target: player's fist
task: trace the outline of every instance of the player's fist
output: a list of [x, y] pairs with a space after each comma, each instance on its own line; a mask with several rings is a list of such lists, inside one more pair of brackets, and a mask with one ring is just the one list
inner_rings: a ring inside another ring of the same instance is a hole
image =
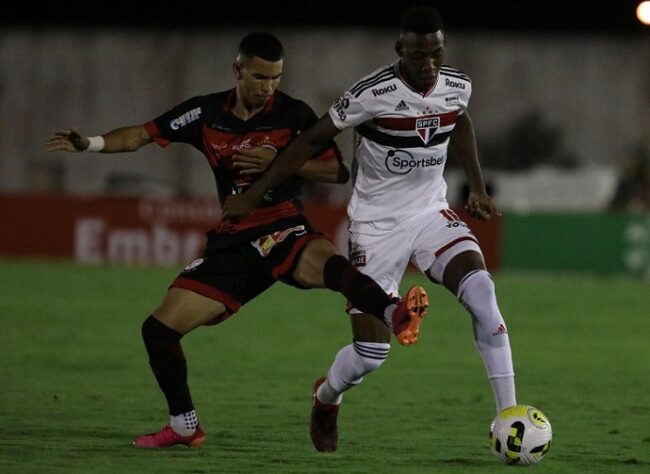
[[488, 194], [484, 193], [470, 192], [465, 208], [472, 217], [482, 220], [488, 220], [494, 216], [500, 216], [502, 215], [496, 206], [492, 198]]
[[49, 136], [45, 144], [46, 150], [49, 152], [59, 151], [76, 152], [81, 152], [87, 149], [90, 143], [87, 137], [78, 129], [67, 129], [65, 130], [60, 130]]
[[232, 221], [236, 221], [247, 216], [252, 211], [255, 206], [255, 204], [249, 197], [247, 192], [242, 194], [232, 195], [227, 197], [222, 207], [222, 212], [223, 218]]

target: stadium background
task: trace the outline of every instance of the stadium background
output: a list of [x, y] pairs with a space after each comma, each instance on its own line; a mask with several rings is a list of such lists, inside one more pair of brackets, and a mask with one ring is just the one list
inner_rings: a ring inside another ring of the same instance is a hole
[[[491, 403], [462, 309], [444, 292], [431, 289], [439, 308], [423, 335], [427, 342], [409, 352], [397, 349], [389, 365], [346, 399], [342, 452], [332, 459], [315, 458], [300, 422], [309, 401], [285, 407], [285, 397], [301, 401], [317, 366], [323, 370], [349, 334], [335, 314], [342, 301], [320, 291], [305, 295], [276, 287], [218, 330], [202, 331], [188, 341], [188, 357], [202, 359], [192, 373], [212, 442], [200, 456], [172, 453], [161, 458], [126, 451], [125, 439], [159, 420], [160, 401], [147, 368], [138, 334], [139, 324], [179, 268], [200, 249], [204, 229], [220, 216], [211, 179], [201, 154], [179, 144], [163, 151], [152, 145], [132, 155], [46, 154], [43, 145], [50, 131], [75, 126], [97, 135], [122, 125], [143, 123], [187, 97], [232, 87], [230, 68], [240, 36], [251, 30], [273, 30], [284, 43], [287, 55], [281, 89], [310, 103], [320, 115], [342, 91], [367, 72], [394, 59], [393, 45], [401, 11], [411, 2], [210, 2], [188, 0], [181, 2], [15, 2], [3, 7], [0, 25], [0, 320], [7, 326], [0, 334], [1, 361], [0, 426], [22, 428], [0, 432], [0, 466], [10, 472], [148, 472], [211, 471], [216, 455], [223, 472], [433, 472], [463, 472], [501, 472], [483, 444]], [[650, 467], [647, 424], [650, 360], [647, 348], [650, 263], [650, 30], [634, 18], [635, 0], [531, 2], [435, 1], [445, 20], [449, 39], [448, 62], [473, 77], [472, 112], [485, 175], [505, 216], [482, 226], [468, 219], [484, 245], [513, 338], [521, 400], [539, 405], [554, 422], [557, 443], [540, 472], [646, 472]], [[345, 204], [351, 187], [310, 185], [305, 195], [309, 214], [345, 249]], [[400, 420], [402, 407], [444, 407], [413, 412], [419, 430], [408, 432], [411, 450], [395, 447], [393, 420]], [[446, 171], [452, 203], [460, 210], [463, 178], [452, 157]], [[388, 421], [378, 427], [355, 423], [355, 412], [368, 420], [379, 406]], [[272, 380], [261, 404], [256, 379]], [[338, 142], [349, 157], [352, 135], [345, 133]], [[436, 381], [422, 395], [419, 379]], [[133, 415], [131, 406], [147, 407]]]
[[[232, 87], [230, 68], [240, 36], [253, 29], [272, 29], [286, 45], [286, 68], [281, 89], [310, 103], [320, 115], [342, 91], [367, 72], [394, 59], [393, 44], [402, 6], [368, 2], [194, 2], [162, 2], [152, 9], [142, 2], [66, 2], [64, 6], [14, 4], [3, 14], [0, 35], [0, 103], [4, 126], [0, 128], [1, 255], [72, 257], [86, 262], [79, 247], [89, 231], [100, 254], [89, 261], [137, 263], [181, 263], [187, 256], [183, 241], [192, 239], [205, 222], [194, 222], [207, 197], [214, 195], [213, 180], [198, 152], [178, 145], [164, 152], [153, 145], [133, 155], [46, 155], [41, 144], [50, 132], [60, 127], [80, 127], [93, 135], [127, 124], [143, 123], [186, 98]], [[625, 171], [639, 161], [648, 162], [650, 135], [650, 41], [648, 30], [634, 16], [635, 1], [611, 1], [556, 4], [469, 2], [438, 2], [447, 24], [449, 40], [448, 62], [469, 73], [475, 82], [471, 108], [486, 176], [505, 215], [484, 241], [492, 267], [613, 271], [650, 273], [650, 232], [645, 218], [634, 214], [616, 219], [616, 230], [596, 215], [609, 209]], [[344, 205], [351, 187], [311, 185], [307, 197], [319, 214], [337, 217], [320, 224], [345, 249]], [[167, 217], [143, 216], [129, 223], [120, 221], [122, 196], [148, 198], [139, 208], [159, 208]], [[462, 197], [462, 175], [451, 157], [447, 173], [450, 200], [457, 207]], [[583, 246], [580, 231], [585, 226], [609, 229], [607, 237]], [[82, 200], [97, 196], [113, 196], [103, 215], [83, 207]], [[57, 226], [47, 216], [61, 216], [78, 207], [79, 213]], [[530, 243], [548, 258], [525, 261]], [[349, 160], [352, 135], [346, 134], [338, 141]], [[649, 202], [618, 206], [617, 211], [650, 207]], [[65, 242], [57, 242], [51, 230], [66, 228]], [[547, 218], [549, 213], [562, 213], [567, 222]], [[557, 241], [571, 247], [562, 252], [553, 252]], [[49, 199], [52, 194], [69, 196], [67, 201]], [[176, 205], [179, 198], [201, 198]]]

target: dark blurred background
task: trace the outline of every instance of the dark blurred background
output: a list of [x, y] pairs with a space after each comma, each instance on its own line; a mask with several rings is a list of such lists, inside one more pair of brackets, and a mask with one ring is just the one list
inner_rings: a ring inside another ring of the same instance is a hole
[[[401, 13], [408, 6], [428, 3], [421, 1], [395, 1], [391, 2], [363, 0], [353, 1], [254, 1], [250, 0], [224, 1], [204, 1], [196, 0], [147, 2], [137, 1], [88, 1], [75, 0], [62, 2], [12, 2], [4, 6], [0, 20], [3, 26], [73, 27], [168, 28], [214, 28], [247, 25], [310, 27], [328, 26], [343, 27], [396, 27]], [[502, 0], [498, 1], [470, 0], [427, 2], [435, 5], [443, 15], [448, 28], [457, 29], [513, 31], [548, 31], [639, 34], [644, 30], [633, 14], [638, 2], [634, 0], [569, 1], [563, 2]]]

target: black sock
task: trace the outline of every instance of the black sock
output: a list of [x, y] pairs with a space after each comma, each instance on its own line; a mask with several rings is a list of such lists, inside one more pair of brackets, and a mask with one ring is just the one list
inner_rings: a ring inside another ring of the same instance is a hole
[[188, 412], [194, 409], [187, 381], [187, 370], [186, 361], [180, 344], [181, 334], [166, 326], [151, 315], [142, 324], [142, 335], [149, 358], [149, 363], [160, 387], [166, 398], [171, 416]]
[[373, 279], [357, 270], [347, 259], [340, 255], [334, 255], [327, 260], [324, 267], [324, 282], [327, 288], [342, 293], [354, 307], [365, 313], [376, 315], [381, 321], [384, 321], [384, 311], [388, 305], [395, 303], [379, 286]]

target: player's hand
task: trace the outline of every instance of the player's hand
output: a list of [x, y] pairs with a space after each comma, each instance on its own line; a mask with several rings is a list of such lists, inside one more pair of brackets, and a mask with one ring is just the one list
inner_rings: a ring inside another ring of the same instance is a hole
[[45, 147], [48, 152], [60, 151], [75, 152], [81, 152], [86, 150], [89, 145], [89, 140], [79, 129], [67, 129], [65, 130], [60, 130], [49, 136], [45, 144]]
[[222, 214], [224, 219], [235, 221], [248, 215], [253, 209], [255, 205], [246, 194], [248, 193], [242, 193], [244, 194], [232, 195], [227, 197], [222, 207]]
[[470, 192], [465, 208], [472, 217], [486, 221], [495, 216], [501, 216], [502, 214], [497, 208], [492, 198], [488, 194], [484, 193]]
[[277, 154], [277, 150], [273, 147], [265, 145], [245, 150], [241, 150], [232, 155], [232, 165], [234, 169], [238, 169], [240, 175], [253, 175], [262, 174]]

